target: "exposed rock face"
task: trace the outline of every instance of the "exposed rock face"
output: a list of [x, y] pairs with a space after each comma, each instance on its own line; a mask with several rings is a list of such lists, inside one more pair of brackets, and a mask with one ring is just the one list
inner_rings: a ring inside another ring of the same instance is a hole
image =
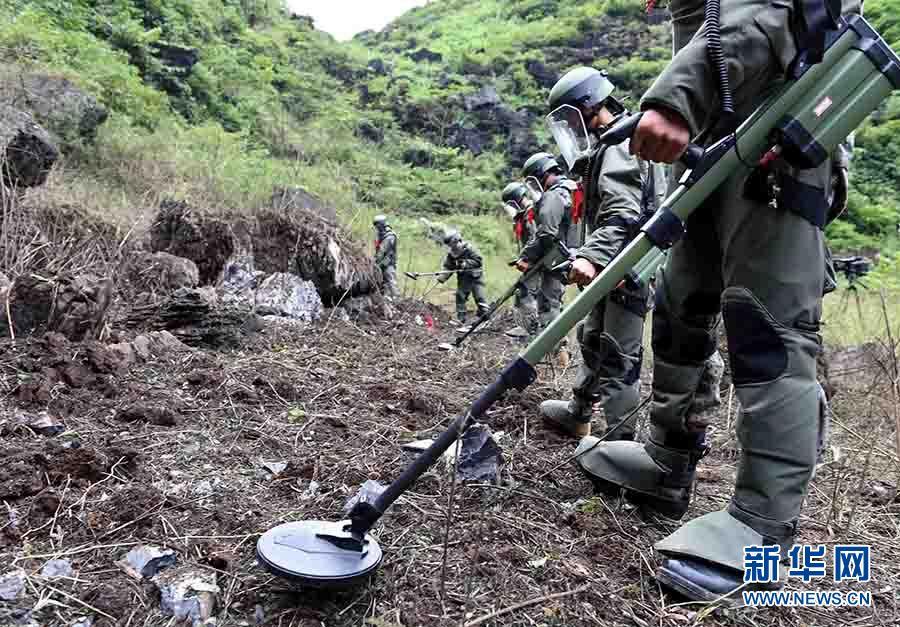
[[47, 131], [38, 124], [31, 115], [6, 105], [0, 105], [0, 182], [7, 187], [20, 188], [39, 186], [45, 182], [50, 170], [59, 157], [59, 150]]
[[220, 218], [206, 215], [192, 210], [186, 203], [167, 200], [162, 202], [158, 216], [151, 230], [151, 250], [164, 252], [193, 261], [198, 266], [200, 285], [210, 285], [216, 282], [227, 260], [237, 252], [238, 242], [235, 234], [227, 222]]
[[90, 143], [96, 138], [97, 129], [108, 119], [108, 111], [96, 98], [78, 88], [75, 84], [65, 78], [45, 75], [30, 75], [22, 77], [21, 81], [9, 86], [15, 105], [31, 113], [37, 122], [49, 131], [53, 138], [66, 151], [80, 143]]
[[366, 294], [376, 285], [377, 277], [371, 257], [361, 245], [343, 233], [337, 224], [299, 206], [292, 209], [262, 209], [253, 214], [224, 214], [213, 216], [194, 211], [182, 203], [164, 203], [151, 233], [151, 246], [154, 250], [163, 251], [190, 259], [198, 265], [201, 285], [215, 285], [228, 279], [223, 272], [230, 261], [238, 257], [252, 259], [251, 271], [274, 272], [288, 272], [310, 281], [315, 285], [324, 303], [331, 304], [347, 296]]
[[[65, 275], [51, 280], [34, 275], [24, 275], [16, 279], [11, 286], [9, 295], [12, 326], [17, 336], [48, 331], [55, 331], [74, 341], [96, 338], [102, 329], [112, 297], [112, 282], [108, 279], [87, 275], [71, 276]], [[6, 325], [0, 325], [0, 335], [8, 333]]]
[[443, 56], [440, 54], [424, 48], [422, 48], [412, 53], [408, 53], [408, 55], [414, 62], [424, 62], [439, 63], [443, 61]]
[[326, 206], [323, 200], [316, 196], [299, 187], [291, 188], [277, 188], [273, 194], [271, 202], [271, 206], [275, 209], [286, 210], [306, 210], [314, 213], [326, 220], [333, 222], [337, 222], [337, 214], [334, 208]]
[[547, 89], [552, 89], [556, 82], [561, 76], [551, 68], [540, 61], [533, 60], [526, 63], [526, 69], [539, 85]]

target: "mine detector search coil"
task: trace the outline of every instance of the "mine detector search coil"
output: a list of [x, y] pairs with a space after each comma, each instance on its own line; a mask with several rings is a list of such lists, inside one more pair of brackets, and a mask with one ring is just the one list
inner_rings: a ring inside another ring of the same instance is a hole
[[[701, 152], [697, 147], [690, 152], [698, 159], [636, 238], [599, 274], [523, 352], [511, 362], [469, 407], [376, 498], [358, 501], [344, 522], [303, 521], [283, 524], [264, 533], [256, 546], [260, 561], [273, 573], [308, 585], [339, 586], [357, 582], [374, 572], [383, 557], [377, 541], [368, 533], [390, 506], [475, 422], [509, 389], [524, 390], [538, 377], [535, 367], [597, 303], [610, 294], [632, 270], [673, 245], [685, 233], [684, 221], [711, 193], [736, 172], [749, 172], [768, 154], [775, 150], [791, 163], [823, 160], [900, 85], [900, 60], [863, 18], [851, 15], [841, 29], [830, 34], [823, 60], [794, 75], [735, 131]], [[638, 119], [626, 118], [598, 140], [605, 143], [630, 136]]]

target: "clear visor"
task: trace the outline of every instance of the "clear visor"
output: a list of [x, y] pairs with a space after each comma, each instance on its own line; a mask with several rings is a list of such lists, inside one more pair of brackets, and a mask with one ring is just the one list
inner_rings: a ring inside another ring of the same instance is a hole
[[569, 105], [563, 105], [546, 116], [545, 121], [546, 126], [556, 142], [562, 157], [566, 162], [570, 170], [574, 167], [578, 160], [589, 154], [591, 147], [591, 141], [582, 115], [578, 109]]
[[524, 180], [524, 184], [528, 187], [529, 193], [531, 197], [539, 200], [542, 196], [544, 191], [541, 182], [535, 177], [528, 177]]

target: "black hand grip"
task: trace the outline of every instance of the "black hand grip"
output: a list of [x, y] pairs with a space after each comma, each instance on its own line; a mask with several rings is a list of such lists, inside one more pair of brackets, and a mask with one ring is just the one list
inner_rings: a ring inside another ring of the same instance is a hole
[[631, 139], [643, 115], [643, 111], [623, 118], [614, 124], [598, 138], [599, 143], [606, 145], [617, 145], [622, 143], [627, 140]]
[[[613, 125], [598, 138], [599, 143], [607, 145], [617, 145], [631, 139], [643, 115], [643, 112], [624, 117]], [[693, 169], [701, 159], [704, 153], [704, 149], [694, 144], [689, 144], [686, 149], [680, 160], [688, 169]]]
[[704, 154], [704, 150], [702, 147], [695, 144], [689, 144], [680, 159], [680, 160], [687, 168], [691, 169], [695, 168]]

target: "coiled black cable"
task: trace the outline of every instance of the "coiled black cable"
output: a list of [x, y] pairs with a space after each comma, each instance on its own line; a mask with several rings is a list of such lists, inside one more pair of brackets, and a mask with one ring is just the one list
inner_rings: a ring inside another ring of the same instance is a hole
[[717, 80], [721, 104], [721, 109], [724, 124], [731, 124], [735, 114], [733, 98], [729, 78], [727, 66], [721, 40], [721, 0], [707, 0], [705, 6], [705, 12], [707, 47], [707, 53], [711, 63], [713, 72]]

